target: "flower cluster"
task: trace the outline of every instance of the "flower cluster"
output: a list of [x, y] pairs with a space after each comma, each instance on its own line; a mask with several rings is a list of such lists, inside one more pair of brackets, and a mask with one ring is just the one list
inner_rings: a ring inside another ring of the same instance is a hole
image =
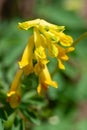
[[[34, 32], [32, 36], [30, 37], [27, 45], [24, 51], [21, 59], [18, 63], [19, 67], [19, 69], [12, 84], [11, 88], [7, 95], [8, 96], [8, 100], [10, 103], [12, 107], [16, 107], [18, 105], [20, 98], [20, 82], [22, 74], [27, 75], [34, 73], [38, 76], [39, 80], [39, 83], [37, 88], [37, 92], [40, 94], [41, 94], [48, 89], [48, 86], [52, 86], [56, 88], [58, 87], [58, 84], [54, 81], [52, 80], [49, 72], [47, 67], [47, 63], [49, 62], [47, 55], [49, 55], [52, 57], [57, 59], [58, 61], [58, 67], [61, 69], [65, 69], [65, 67], [63, 63], [63, 61], [67, 61], [69, 58], [66, 54], [74, 50], [73, 44], [73, 40], [71, 36], [67, 35], [62, 31], [66, 30], [64, 26], [59, 26], [52, 24], [49, 23], [42, 19], [37, 19], [35, 20], [28, 21], [20, 23], [19, 24], [19, 28], [22, 29], [27, 30], [32, 27]], [[14, 103], [13, 101], [15, 98], [16, 102]]]

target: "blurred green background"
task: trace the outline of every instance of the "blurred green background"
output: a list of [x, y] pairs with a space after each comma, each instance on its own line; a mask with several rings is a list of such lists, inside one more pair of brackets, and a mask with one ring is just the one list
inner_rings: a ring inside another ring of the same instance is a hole
[[[30, 129], [35, 130], [42, 130], [46, 129], [55, 130], [87, 130], [87, 39], [84, 39], [78, 43], [75, 47], [75, 51], [70, 54], [70, 60], [65, 65], [67, 70], [63, 71], [59, 70], [54, 73], [53, 79], [57, 81], [59, 85], [59, 89], [55, 89], [50, 87], [47, 95], [43, 97], [38, 96], [36, 93], [37, 78], [33, 74], [26, 78], [26, 82], [22, 86], [28, 84], [30, 88], [24, 89], [25, 91], [19, 108], [19, 117], [18, 114], [14, 121], [11, 121], [14, 117], [15, 110], [11, 109], [6, 100], [6, 94], [9, 89], [11, 83], [18, 67], [17, 63], [20, 58], [23, 51], [25, 47], [29, 37], [32, 31], [24, 31], [18, 30], [18, 22], [21, 22], [37, 18], [41, 18], [58, 25], [62, 25], [66, 27], [65, 33], [70, 35], [76, 40], [82, 33], [87, 32], [87, 0], [12, 0], [0, 0], [0, 130], [6, 129], [19, 130], [26, 130]], [[51, 61], [48, 65], [50, 71], [52, 74], [57, 64], [56, 61], [51, 59]], [[20, 113], [23, 113], [27, 119], [21, 120], [22, 115]]]

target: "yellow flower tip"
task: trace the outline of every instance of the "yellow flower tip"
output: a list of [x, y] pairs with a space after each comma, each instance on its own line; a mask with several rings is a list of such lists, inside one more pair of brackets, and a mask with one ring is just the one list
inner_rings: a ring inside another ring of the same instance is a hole
[[19, 29], [21, 29], [28, 30], [28, 26], [29, 26], [28, 22], [20, 23], [19, 21], [18, 25]]
[[19, 61], [18, 64], [20, 69], [21, 69], [26, 66], [28, 65], [28, 63]]
[[7, 97], [7, 102], [9, 102], [9, 103], [12, 108], [16, 108], [19, 104], [21, 99], [21, 97], [18, 93], [14, 92], [11, 92], [7, 94], [8, 98]]
[[58, 88], [58, 86], [57, 82], [50, 80], [52, 81], [47, 82], [49, 81], [45, 81], [45, 84], [49, 85], [55, 88]]
[[70, 47], [66, 49], [66, 52], [70, 52], [75, 50], [75, 48], [74, 47]]
[[58, 33], [60, 31], [64, 31], [65, 30], [65, 26], [58, 26]]
[[53, 87], [58, 88], [58, 86], [57, 82], [53, 81], [50, 81], [49, 83], [45, 81], [44, 83], [39, 83], [38, 88], [37, 86], [37, 91], [39, 95], [42, 95], [47, 92], [48, 88], [49, 84], [50, 85]]
[[20, 82], [23, 71], [19, 69], [17, 72], [13, 81], [10, 89], [8, 93], [7, 94], [7, 100], [10, 104], [12, 108], [16, 108], [14, 107], [18, 106], [19, 103], [21, 98], [21, 93]]
[[60, 69], [65, 70], [65, 67], [61, 60], [60, 59], [58, 60], [59, 64], [58, 65]]
[[73, 38], [71, 36], [67, 35], [63, 34], [65, 33], [60, 32], [60, 41], [61, 45], [66, 46], [71, 46], [73, 43]]
[[11, 91], [7, 93], [8, 98], [9, 97], [17, 92], [13, 91]]
[[20, 23], [19, 21], [18, 26], [21, 30], [22, 29], [27, 30], [32, 27], [36, 26], [40, 23], [40, 19], [34, 19], [36, 20], [32, 20]]
[[61, 55], [61, 59], [65, 61], [69, 60], [69, 58], [66, 54], [62, 56]]
[[52, 82], [53, 87], [58, 88], [58, 86], [57, 82], [53, 81]]
[[25, 62], [21, 60], [22, 61], [18, 61], [18, 65], [20, 69], [22, 69], [28, 65], [28, 64], [25, 60]]
[[59, 68], [62, 70], [65, 70], [65, 66], [63, 65], [60, 66], [59, 64]]
[[37, 90], [38, 94], [41, 95], [41, 87], [42, 86], [38, 85]]
[[47, 93], [48, 87], [46, 84], [40, 83], [37, 88], [37, 92], [41, 97], [46, 91]]
[[73, 47], [71, 47], [69, 51], [74, 51], [76, 49]]

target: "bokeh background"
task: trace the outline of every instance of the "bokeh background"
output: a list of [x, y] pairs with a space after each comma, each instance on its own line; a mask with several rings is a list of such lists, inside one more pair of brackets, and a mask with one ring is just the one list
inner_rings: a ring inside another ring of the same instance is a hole
[[[0, 0], [0, 129], [4, 130], [3, 129], [3, 125], [1, 120], [6, 120], [7, 122], [6, 115], [6, 111], [9, 116], [13, 111], [10, 107], [8, 111], [8, 105], [6, 101], [6, 93], [9, 89], [11, 83], [18, 67], [17, 62], [20, 59], [21, 55], [31, 33], [31, 31], [20, 31], [17, 26], [19, 21], [20, 22], [37, 18], [41, 18], [58, 25], [62, 25], [66, 27], [65, 33], [71, 35], [75, 40], [82, 34], [87, 31], [87, 0]], [[32, 74], [26, 81], [29, 86], [30, 84], [29, 91], [24, 96], [22, 100], [22, 104], [20, 108], [22, 113], [23, 111], [28, 105], [29, 109], [24, 114], [28, 119], [23, 122], [20, 117], [22, 117], [19, 111], [19, 117], [16, 117], [16, 123], [11, 122], [12, 130], [26, 130], [30, 129], [35, 130], [42, 130], [46, 129], [55, 130], [87, 130], [87, 37], [78, 43], [75, 47], [75, 51], [70, 54], [70, 59], [67, 64], [65, 62], [66, 69], [65, 71], [57, 70], [53, 77], [59, 84], [59, 88], [55, 89], [50, 87], [48, 93], [46, 97], [40, 97], [35, 95], [34, 83], [35, 85], [37, 80], [33, 81], [34, 77]], [[57, 64], [55, 60], [52, 60], [52, 62], [48, 64], [49, 69], [52, 74]], [[5, 129], [9, 128], [5, 122]], [[24, 105], [26, 107], [22, 107], [24, 102]]]

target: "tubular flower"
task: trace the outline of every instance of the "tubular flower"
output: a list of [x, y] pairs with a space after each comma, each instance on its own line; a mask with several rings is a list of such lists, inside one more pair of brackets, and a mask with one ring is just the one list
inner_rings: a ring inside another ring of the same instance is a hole
[[34, 52], [34, 55], [37, 61], [38, 62], [42, 64], [43, 64], [43, 65], [48, 63], [48, 61], [46, 57], [46, 49], [44, 47], [42, 43], [44, 42], [40, 40], [42, 40], [42, 37], [37, 28], [35, 26], [34, 31], [34, 38], [35, 48], [36, 48]]
[[10, 104], [12, 108], [14, 108], [18, 106], [20, 102], [21, 97], [21, 93], [20, 82], [23, 71], [22, 70], [18, 70], [13, 81], [10, 89], [8, 93], [7, 94], [7, 98], [8, 96], [7, 100]]
[[62, 46], [71, 46], [73, 42], [73, 41], [72, 37], [61, 32], [60, 32], [59, 36], [60, 34], [59, 38], [60, 36], [60, 42]]
[[26, 75], [32, 73], [33, 69], [33, 51], [34, 45], [33, 36], [31, 36], [27, 45], [24, 51], [21, 61], [18, 62], [19, 66], [19, 68], [23, 70]]
[[40, 64], [40, 67], [42, 64], [43, 67], [49, 62], [46, 57], [46, 53], [44, 48], [41, 46], [37, 48], [36, 48], [35, 52], [34, 52], [36, 60], [38, 61], [36, 62]]
[[[50, 74], [47, 67], [47, 63], [49, 62], [48, 56], [49, 54], [52, 58], [56, 58], [58, 61], [58, 67], [61, 69], [65, 69], [65, 67], [63, 63], [63, 61], [67, 61], [69, 58], [66, 54], [74, 50], [73, 43], [73, 39], [71, 36], [67, 35], [64, 33], [65, 27], [63, 26], [59, 26], [49, 23], [46, 21], [42, 19], [34, 19], [36, 20], [32, 20], [24, 22], [18, 24], [18, 26], [20, 29], [29, 30], [27, 29], [33, 28], [34, 33], [33, 34], [29, 39], [29, 40], [26, 46], [21, 59], [18, 63], [19, 67], [19, 71], [17, 73], [13, 82], [10, 90], [7, 95], [8, 96], [8, 100], [11, 106], [14, 108], [19, 104], [20, 96], [20, 81], [22, 74], [27, 75], [28, 75], [33, 72], [34, 73], [39, 77], [39, 84], [37, 88], [38, 93], [40, 94], [47, 90], [49, 86], [53, 86], [53, 87], [57, 88], [58, 84], [54, 81], [52, 81]], [[13, 101], [14, 99], [15, 101], [15, 102]]]
[[37, 91], [40, 95], [44, 93], [48, 88], [48, 86], [52, 86], [56, 88], [57, 88], [58, 85], [57, 84], [55, 81], [52, 81], [50, 74], [47, 68], [47, 67], [46, 65], [44, 69], [42, 69], [42, 72], [41, 70], [39, 74], [37, 71], [39, 78], [39, 84], [37, 88]]
[[22, 23], [17, 23], [19, 24], [19, 28], [26, 30], [27, 30], [32, 27], [36, 26], [40, 23], [40, 19], [36, 19], [36, 20], [27, 21]]
[[67, 52], [68, 53], [72, 51], [74, 51], [75, 48], [74, 47], [64, 48], [59, 45], [57, 45], [57, 47], [59, 51], [59, 53], [57, 57], [59, 64], [60, 65], [58, 65], [60, 69], [65, 69], [65, 67], [63, 63], [62, 62], [62, 61], [66, 61], [70, 58], [67, 56]]
[[73, 44], [73, 40], [71, 36], [64, 34], [62, 31], [58, 32], [57, 32], [53, 30], [51, 30], [51, 33], [55, 33], [53, 34], [58, 38], [61, 45], [67, 47], [72, 45]]
[[[63, 26], [59, 26], [49, 23], [46, 21], [42, 19], [38, 19], [34, 20], [28, 21], [20, 23], [19, 24], [19, 28], [22, 29], [27, 30], [32, 27], [33, 27], [34, 31], [34, 33], [30, 44], [28, 45], [31, 46], [33, 40], [34, 47], [33, 52], [31, 49], [31, 51], [27, 49], [27, 50], [26, 54], [24, 51], [24, 56], [22, 58], [21, 62], [19, 62], [19, 67], [25, 71], [27, 72], [28, 70], [28, 74], [33, 71], [37, 76], [38, 74], [39, 80], [38, 93], [44, 89], [47, 89], [49, 85], [52, 86], [56, 86], [52, 80], [51, 80], [49, 72], [47, 68], [47, 64], [49, 61], [47, 57], [47, 51], [50, 56], [54, 58], [57, 58], [58, 62], [58, 67], [61, 69], [65, 69], [65, 67], [63, 63], [63, 61], [67, 61], [69, 58], [66, 54], [75, 49], [72, 47], [73, 43], [73, 40], [71, 36], [67, 35], [63, 32], [65, 29], [65, 27]], [[33, 64], [34, 59], [36, 62], [36, 64]], [[32, 49], [32, 47], [29, 48]], [[32, 63], [33, 65], [30, 64]], [[32, 71], [29, 70], [31, 69]], [[30, 59], [29, 57], [30, 55]], [[47, 77], [46, 75], [47, 73]]]

